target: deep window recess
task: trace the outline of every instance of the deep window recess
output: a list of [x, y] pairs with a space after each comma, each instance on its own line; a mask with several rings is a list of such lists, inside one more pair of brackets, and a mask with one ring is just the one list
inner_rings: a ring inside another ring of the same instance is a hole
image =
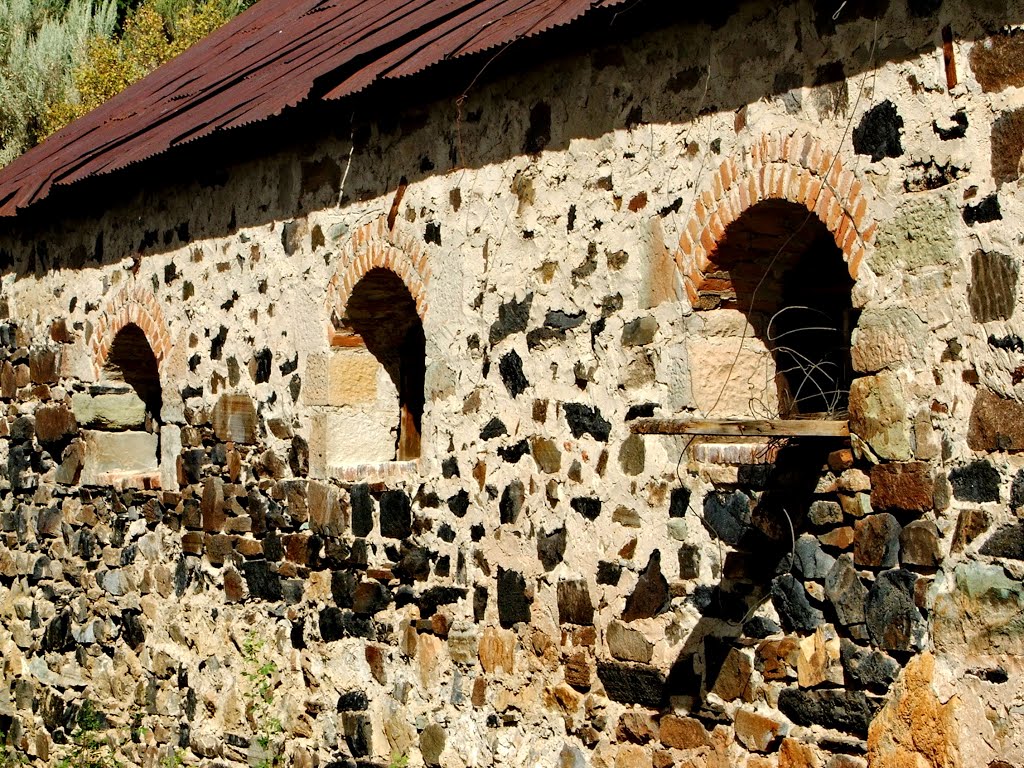
[[834, 418], [846, 413], [852, 373], [850, 350], [851, 332], [858, 316], [851, 299], [852, 281], [841, 253], [825, 225], [802, 205], [772, 199], [751, 207], [729, 226], [711, 258], [714, 266], [701, 289], [697, 310], [734, 309], [744, 313], [751, 327], [745, 333], [774, 360], [774, 371], [766, 369], [760, 392], [751, 395], [750, 416], [757, 418], [783, 418], [811, 414], [827, 414]]
[[392, 460], [405, 461], [420, 458], [422, 421], [424, 406], [425, 336], [414, 299], [400, 278], [389, 270], [376, 268], [369, 271], [355, 286], [339, 324], [340, 346], [348, 346], [356, 350], [362, 347], [376, 362], [385, 376], [377, 376], [378, 385], [373, 405], [387, 435], [388, 446], [385, 452]]

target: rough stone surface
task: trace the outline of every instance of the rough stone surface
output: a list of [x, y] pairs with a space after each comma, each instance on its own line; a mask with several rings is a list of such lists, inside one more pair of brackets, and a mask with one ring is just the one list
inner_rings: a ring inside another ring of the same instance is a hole
[[891, 568], [897, 565], [899, 561], [901, 527], [895, 517], [886, 513], [868, 515], [855, 523], [854, 562], [859, 567]]
[[876, 376], [862, 377], [855, 380], [850, 388], [850, 430], [865, 441], [879, 458], [894, 461], [909, 461], [912, 457], [911, 432], [907, 416], [907, 407], [901, 384], [895, 377], [886, 372]]
[[967, 441], [969, 447], [976, 451], [1015, 451], [1024, 450], [1024, 406], [1014, 400], [1001, 397], [989, 390], [983, 389], [978, 392], [971, 411]]
[[913, 512], [929, 511], [933, 506], [934, 481], [930, 467], [924, 462], [909, 462], [901, 464], [888, 464], [876, 465], [871, 471], [871, 506], [878, 510], [892, 509]]
[[911, 572], [904, 570], [890, 570], [879, 575], [869, 591], [866, 607], [867, 627], [874, 645], [882, 650], [897, 651], [919, 650], [923, 644], [926, 627], [925, 621], [915, 603], [914, 587], [917, 577]]

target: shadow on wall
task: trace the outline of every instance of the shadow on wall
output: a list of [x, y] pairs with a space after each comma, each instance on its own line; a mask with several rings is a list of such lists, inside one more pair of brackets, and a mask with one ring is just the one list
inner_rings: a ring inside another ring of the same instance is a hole
[[[19, 261], [0, 250], [0, 269], [20, 277], [59, 268], [74, 269], [177, 249], [191, 241], [231, 235], [240, 228], [297, 217], [337, 204], [343, 161], [310, 150], [328, 143], [348, 145], [350, 125], [354, 148], [352, 162], [362, 173], [359, 189], [346, 189], [341, 202], [372, 199], [394, 192], [402, 177], [411, 183], [462, 168], [479, 168], [521, 155], [566, 148], [572, 139], [594, 137], [644, 124], [686, 125], [697, 113], [737, 111], [767, 97], [799, 98], [794, 89], [809, 87], [820, 110], [845, 116], [855, 101], [845, 81], [881, 63], [903, 61], [942, 49], [942, 29], [950, 24], [956, 40], [979, 40], [1024, 19], [1024, 10], [1013, 0], [977, 0], [964, 9], [936, 0], [852, 0], [833, 18], [838, 2], [800, 2], [804, 21], [793, 39], [769, 27], [763, 39], [714, 57], [720, 70], [705, 78], [715, 30], [733, 25], [772, 25], [779, 13], [776, 3], [734, 2], [699, 11], [672, 0], [643, 0], [624, 8], [597, 11], [577, 23], [532, 40], [521, 40], [500, 51], [443, 63], [404, 82], [385, 83], [340, 103], [326, 104], [313, 99], [274, 119], [194, 142], [124, 170], [53, 190], [50, 197], [22, 213], [15, 222], [0, 222], [0, 236], [11, 231], [26, 246]], [[117, 220], [109, 224], [129, 246], [113, 248], [110, 234], [97, 229], [93, 240], [64, 249], [45, 241], [53, 221], [61, 221], [63, 231], [74, 231], [74, 218], [97, 221], [120, 204], [141, 204], [134, 192], [156, 198], [154, 178], [168, 196], [194, 197], [197, 190], [213, 197], [203, 216], [155, 230], [152, 221]], [[245, 163], [265, 155], [268, 145], [303, 157], [291, 192], [254, 208], [243, 206]], [[708, 33], [691, 36], [701, 44], [653, 77], [648, 63], [635, 53], [640, 36], [654, 36], [667, 46], [693, 25], [702, 25]], [[528, 116], [521, 135], [499, 142], [484, 138], [509, 134], [508, 114], [487, 111], [476, 97], [491, 87], [509, 96], [521, 82], [532, 103], [512, 102]], [[416, 167], [388, 169], [382, 149], [398, 141], [420, 138], [425, 148], [444, 149], [444, 154], [424, 152]], [[631, 87], [607, 89], [595, 98], [580, 98], [567, 109], [552, 109], [552, 105], [578, 96], [571, 77], [585, 90], [617, 76]], [[438, 135], [428, 136], [431, 109], [452, 115]], [[975, 62], [976, 75], [988, 65]], [[455, 106], [464, 88], [468, 98]], [[896, 24], [905, 34], [891, 34]]]

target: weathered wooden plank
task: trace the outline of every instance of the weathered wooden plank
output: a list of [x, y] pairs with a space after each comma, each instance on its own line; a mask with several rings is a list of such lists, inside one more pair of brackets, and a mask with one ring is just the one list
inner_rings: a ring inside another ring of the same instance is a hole
[[630, 429], [635, 434], [737, 436], [784, 437], [849, 437], [849, 421], [841, 420], [792, 419], [764, 420], [718, 419], [678, 419], [644, 418], [631, 422]]

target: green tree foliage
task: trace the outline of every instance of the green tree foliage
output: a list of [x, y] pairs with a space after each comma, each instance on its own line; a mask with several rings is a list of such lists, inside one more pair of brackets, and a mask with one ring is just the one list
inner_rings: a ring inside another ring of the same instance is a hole
[[200, 40], [242, 10], [244, 4], [236, 0], [144, 0], [141, 5], [128, 12], [121, 33], [115, 36], [96, 36], [88, 42], [86, 56], [73, 72], [73, 87], [64, 100], [54, 104], [46, 115], [45, 126], [47, 134], [55, 131], [98, 106], [125, 88]]
[[48, 115], [55, 106], [67, 100], [74, 90], [72, 71], [86, 60], [90, 40], [111, 35], [116, 19], [115, 0], [0, 0], [0, 167], [39, 141], [48, 133]]

